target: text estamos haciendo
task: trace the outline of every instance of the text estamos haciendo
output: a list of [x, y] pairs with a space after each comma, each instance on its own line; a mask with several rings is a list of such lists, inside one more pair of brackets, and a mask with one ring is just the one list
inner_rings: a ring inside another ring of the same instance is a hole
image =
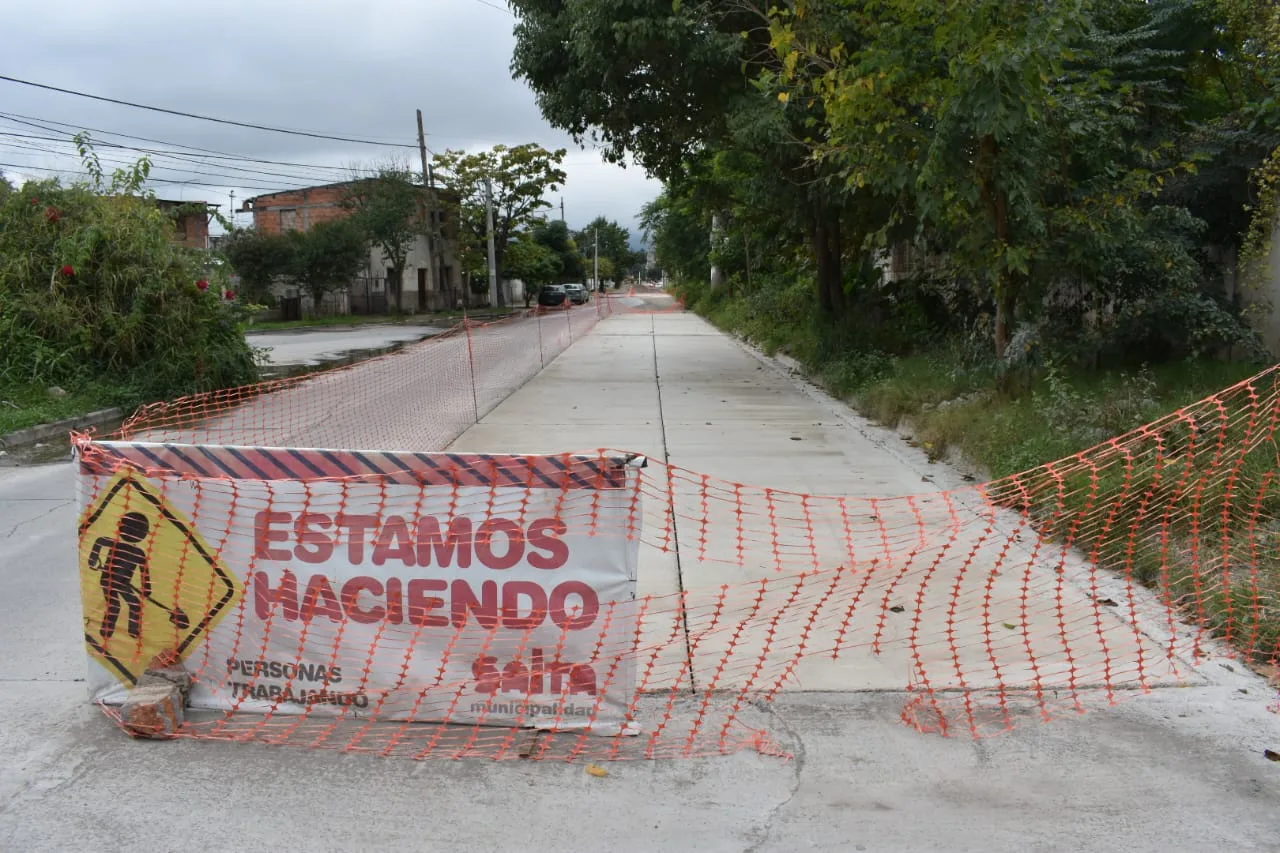
[[[479, 580], [360, 575], [337, 581], [317, 571], [303, 584], [292, 569], [285, 568], [275, 583], [262, 571], [253, 572], [255, 612], [264, 621], [275, 615], [289, 621], [327, 619], [336, 622], [412, 624], [417, 626], [463, 628], [471, 618], [483, 628], [533, 629], [549, 621], [564, 631], [582, 631], [595, 624], [601, 604], [594, 588], [577, 579], [558, 582], [549, 573], [548, 582], [488, 579]], [[558, 518], [537, 518], [525, 524], [503, 517], [491, 517], [478, 524], [466, 516], [453, 517], [445, 526], [432, 515], [409, 519], [396, 515], [301, 513], [263, 510], [255, 515], [254, 552], [255, 560], [320, 565], [343, 559], [352, 566], [400, 564], [406, 567], [470, 568], [474, 565], [501, 573], [522, 563], [550, 573], [565, 566], [570, 560], [566, 524]]]

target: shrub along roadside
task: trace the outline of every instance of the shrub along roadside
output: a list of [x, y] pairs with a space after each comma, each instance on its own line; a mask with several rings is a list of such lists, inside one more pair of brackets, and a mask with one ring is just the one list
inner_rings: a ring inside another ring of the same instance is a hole
[[[810, 377], [872, 419], [890, 428], [908, 422], [917, 442], [936, 460], [953, 448], [993, 477], [992, 498], [1033, 517], [1042, 533], [1094, 557], [1099, 565], [1150, 588], [1187, 618], [1228, 641], [1254, 663], [1274, 669], [1280, 653], [1280, 470], [1274, 442], [1249, 435], [1244, 420], [1221, 426], [1221, 411], [1242, 415], [1253, 402], [1247, 387], [1201, 407], [1195, 404], [1258, 373], [1260, 364], [1191, 359], [1126, 370], [1065, 372], [1052, 365], [1028, 374], [1015, 393], [999, 390], [996, 368], [969, 360], [963, 340], [939, 345], [905, 358], [857, 348], [802, 319], [803, 306], [791, 315], [785, 303], [754, 311], [743, 299], [702, 297], [692, 306], [723, 330], [740, 335], [772, 355], [782, 351], [799, 361]], [[1189, 454], [1187, 431], [1176, 418], [1161, 426], [1162, 441], [1131, 439], [1122, 450], [1099, 444], [1187, 408], [1197, 422], [1208, 426]], [[1083, 458], [1050, 470], [1040, 466], [1084, 453]], [[1276, 380], [1270, 377], [1258, 391], [1263, 400]]]
[[222, 269], [209, 263], [207, 254], [183, 248], [174, 241], [175, 222], [140, 191], [147, 174], [146, 162], [105, 179], [86, 142], [83, 155], [93, 183], [64, 186], [55, 180], [29, 182], [18, 190], [0, 180], [0, 386], [0, 433], [113, 405], [123, 406], [250, 383], [258, 377], [253, 351], [240, 331], [250, 312], [227, 288]]

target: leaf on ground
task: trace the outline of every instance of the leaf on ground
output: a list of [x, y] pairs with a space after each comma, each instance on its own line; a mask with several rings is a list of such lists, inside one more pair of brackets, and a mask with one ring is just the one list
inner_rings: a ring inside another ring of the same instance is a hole
[[609, 771], [605, 768], [599, 765], [593, 763], [587, 765], [586, 772], [590, 775], [599, 778], [607, 777], [609, 775]]
[[1264, 757], [1273, 762], [1280, 762], [1280, 752], [1269, 749], [1264, 749]]
[[1116, 601], [1110, 598], [1094, 598], [1095, 602], [1100, 605], [1112, 607], [1118, 606]]
[[1006, 629], [1011, 630], [1016, 630], [1017, 626], [1012, 623], [1006, 622], [1002, 624]]
[[890, 612], [897, 613], [901, 613], [905, 611], [905, 607], [900, 605], [896, 605], [889, 608]]

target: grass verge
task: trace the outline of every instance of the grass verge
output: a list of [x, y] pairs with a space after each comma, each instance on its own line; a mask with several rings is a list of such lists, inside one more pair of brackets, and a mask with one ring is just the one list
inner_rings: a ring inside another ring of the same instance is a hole
[[137, 391], [127, 386], [104, 383], [88, 383], [81, 387], [69, 388], [64, 396], [52, 396], [46, 386], [24, 385], [10, 382], [0, 384], [0, 436], [19, 430], [68, 418], [76, 417], [107, 408], [120, 407], [128, 411], [144, 402]]

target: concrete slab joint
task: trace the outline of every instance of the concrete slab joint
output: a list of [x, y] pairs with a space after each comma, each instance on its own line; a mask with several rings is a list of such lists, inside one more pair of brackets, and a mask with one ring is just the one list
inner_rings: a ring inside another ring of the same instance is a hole
[[171, 656], [161, 655], [154, 660], [131, 691], [122, 708], [122, 722], [126, 731], [136, 738], [155, 739], [170, 739], [176, 736], [185, 719], [185, 711], [193, 679], [190, 673]]

